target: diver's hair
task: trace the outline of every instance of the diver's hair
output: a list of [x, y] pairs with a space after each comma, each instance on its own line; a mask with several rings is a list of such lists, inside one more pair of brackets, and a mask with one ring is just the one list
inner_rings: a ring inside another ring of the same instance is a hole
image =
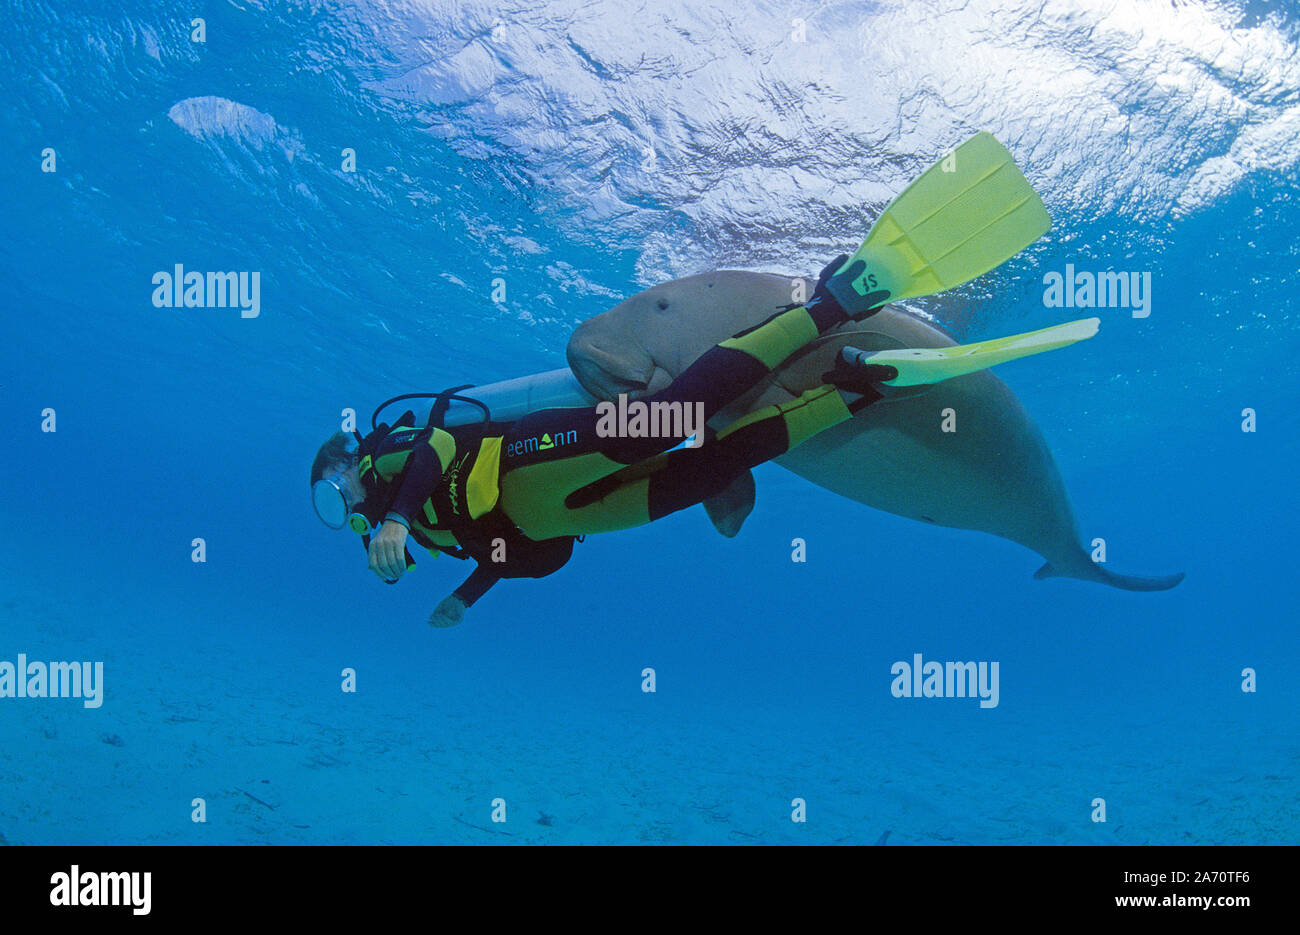
[[310, 484], [313, 485], [324, 476], [327, 469], [337, 465], [351, 465], [358, 461], [355, 449], [355, 440], [352, 435], [339, 431], [330, 436], [318, 451], [312, 464]]

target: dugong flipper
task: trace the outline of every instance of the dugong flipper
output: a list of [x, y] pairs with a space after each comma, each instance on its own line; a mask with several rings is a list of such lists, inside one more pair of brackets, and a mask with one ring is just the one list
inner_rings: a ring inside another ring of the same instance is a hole
[[720, 493], [703, 501], [703, 505], [710, 520], [718, 532], [724, 536], [730, 538], [738, 534], [743, 523], [753, 509], [756, 499], [756, 487], [751, 471], [745, 470], [740, 474]]
[[[1183, 574], [1147, 578], [1114, 574], [1091, 560], [1080, 544], [1073, 512], [1059, 472], [1039, 431], [1009, 388], [989, 371], [983, 371], [940, 383], [923, 394], [878, 401], [848, 421], [811, 438], [776, 462], [827, 489], [876, 508], [932, 524], [983, 531], [1021, 543], [1047, 559], [1035, 577], [1068, 576], [1133, 590], [1163, 590], [1179, 584]], [[794, 278], [739, 271], [718, 271], [664, 283], [635, 295], [576, 327], [567, 347], [568, 363], [582, 386], [599, 398], [613, 401], [619, 393], [653, 392], [666, 385], [712, 345], [761, 321], [792, 301]], [[923, 320], [891, 305], [860, 324], [852, 322], [787, 361], [771, 380], [716, 417], [715, 428], [761, 406], [785, 401], [821, 382], [820, 375], [831, 368], [840, 347], [850, 343], [862, 348], [950, 346], [957, 343]], [[943, 410], [952, 409], [960, 423], [958, 432], [942, 432]], [[813, 283], [805, 280], [803, 296], [811, 295]]]

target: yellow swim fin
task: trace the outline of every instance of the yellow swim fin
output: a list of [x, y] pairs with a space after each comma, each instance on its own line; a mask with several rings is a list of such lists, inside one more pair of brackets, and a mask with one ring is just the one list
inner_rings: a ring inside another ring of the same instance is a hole
[[937, 293], [956, 287], [994, 269], [1041, 237], [1050, 227], [1050, 219], [1041, 200], [1003, 145], [985, 131], [967, 140], [916, 179], [886, 207], [857, 251], [828, 278], [827, 289], [852, 317], [887, 302]]
[[913, 348], [868, 352], [849, 346], [842, 348], [841, 357], [850, 364], [873, 368], [873, 373], [883, 376], [891, 369], [897, 373], [895, 377], [875, 379], [880, 384], [897, 387], [928, 385], [988, 368], [1012, 360], [1065, 347], [1093, 337], [1099, 329], [1099, 318], [1090, 318], [1062, 324], [1031, 332], [964, 345], [940, 348]]

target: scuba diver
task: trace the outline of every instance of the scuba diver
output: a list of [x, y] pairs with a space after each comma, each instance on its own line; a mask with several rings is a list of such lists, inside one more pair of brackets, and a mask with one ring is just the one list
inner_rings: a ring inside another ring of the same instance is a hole
[[[393, 584], [413, 564], [407, 548], [408, 538], [432, 552], [474, 559], [478, 566], [466, 581], [436, 607], [428, 623], [451, 627], [498, 579], [548, 576], [567, 563], [580, 536], [642, 525], [717, 496], [749, 469], [788, 451], [807, 438], [845, 420], [881, 396], [878, 383], [899, 376], [890, 364], [840, 365], [823, 376], [826, 382], [789, 402], [752, 412], [709, 436], [701, 446], [676, 448], [685, 438], [667, 432], [646, 438], [605, 432], [599, 407], [542, 409], [511, 422], [485, 422], [448, 428], [436, 425], [439, 401], [425, 426], [416, 426], [409, 410], [391, 426], [382, 423], [366, 436], [337, 432], [319, 449], [311, 469], [313, 501], [318, 517], [330, 528], [349, 527], [362, 534], [372, 572]], [[824, 269], [810, 302], [786, 307], [761, 324], [714, 346], [664, 389], [638, 398], [652, 410], [698, 406], [707, 420], [755, 386], [802, 346], [847, 321], [864, 319], [884, 306], [880, 292], [862, 295], [848, 285], [866, 264], [843, 255]]]
[[[399, 396], [377, 409], [369, 435], [336, 433], [319, 449], [310, 472], [316, 514], [330, 528], [348, 527], [362, 536], [371, 571], [393, 584], [412, 566], [408, 540], [431, 551], [476, 560], [476, 570], [432, 612], [430, 625], [453, 626], [498, 579], [549, 576], [570, 560], [575, 541], [588, 534], [636, 527], [703, 502], [706, 508], [742, 488], [749, 469], [781, 455], [879, 400], [1013, 359], [1066, 346], [1097, 333], [1097, 318], [965, 346], [865, 351], [846, 346], [819, 384], [784, 403], [756, 409], [715, 432], [702, 424], [764, 381], [797, 352], [850, 321], [862, 321], [891, 302], [949, 290], [997, 267], [1045, 234], [1051, 224], [1042, 202], [1000, 142], [979, 132], [927, 170], [885, 208], [854, 255], [841, 255], [823, 270], [808, 302], [781, 307], [770, 318], [711, 347], [664, 388], [637, 397], [651, 412], [698, 411], [694, 447], [677, 447], [688, 432], [611, 431], [602, 406], [539, 409], [512, 421], [494, 421], [483, 402], [446, 393]], [[408, 411], [391, 426], [377, 422], [387, 404], [416, 396], [436, 400], [423, 426]], [[484, 422], [446, 427], [444, 417], [451, 398], [483, 409]], [[719, 531], [730, 531], [709, 509]]]

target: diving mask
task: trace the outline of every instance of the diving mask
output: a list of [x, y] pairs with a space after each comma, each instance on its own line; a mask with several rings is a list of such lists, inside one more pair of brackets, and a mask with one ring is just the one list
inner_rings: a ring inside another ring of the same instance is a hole
[[333, 530], [343, 528], [354, 508], [349, 497], [349, 485], [345, 476], [346, 471], [340, 471], [316, 482], [312, 488], [312, 499], [316, 514], [325, 525]]

